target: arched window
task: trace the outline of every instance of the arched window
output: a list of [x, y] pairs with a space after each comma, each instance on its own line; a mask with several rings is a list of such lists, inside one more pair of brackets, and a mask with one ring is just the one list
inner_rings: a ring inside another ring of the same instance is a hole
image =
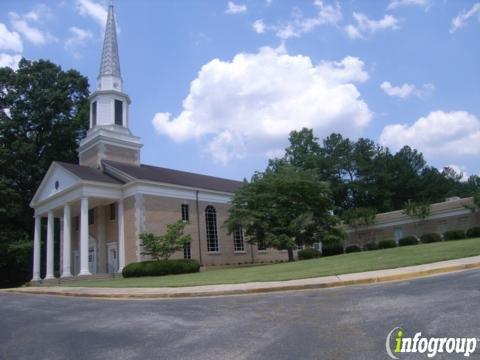
[[219, 252], [218, 239], [217, 230], [216, 211], [213, 206], [210, 205], [205, 208], [206, 229], [207, 241], [207, 248], [208, 252]]
[[237, 252], [244, 252], [245, 250], [244, 245], [243, 230], [241, 225], [236, 225], [233, 232], [234, 247], [234, 251]]

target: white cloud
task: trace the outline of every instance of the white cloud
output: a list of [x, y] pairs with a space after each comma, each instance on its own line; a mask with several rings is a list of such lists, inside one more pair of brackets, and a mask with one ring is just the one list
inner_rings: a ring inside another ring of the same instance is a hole
[[302, 13], [297, 9], [293, 12], [292, 19], [285, 23], [284, 24], [268, 26], [268, 29], [275, 31], [278, 38], [285, 39], [283, 40], [293, 37], [300, 37], [302, 34], [307, 33], [322, 25], [336, 25], [342, 18], [341, 6], [337, 3], [335, 5], [325, 5], [323, 0], [315, 0], [314, 4], [318, 12], [315, 17], [304, 17]]
[[263, 155], [276, 153], [277, 149], [285, 147], [290, 130], [306, 127], [315, 129], [317, 136], [325, 136], [334, 131], [353, 136], [358, 135], [368, 124], [372, 116], [371, 112], [354, 83], [368, 80], [368, 75], [363, 68], [363, 63], [359, 58], [349, 57], [337, 62], [323, 62], [315, 66], [307, 55], [288, 55], [283, 48], [277, 49], [266, 47], [261, 49], [256, 53], [239, 53], [230, 61], [213, 60], [203, 66], [196, 79], [192, 81], [189, 93], [183, 102], [183, 108], [178, 116], [163, 112], [157, 113], [152, 120], [155, 130], [160, 134], [166, 135], [176, 141], [197, 140], [207, 154], [219, 162], [225, 164], [232, 160], [251, 155]]
[[0, 53], [0, 67], [9, 67], [13, 69], [14, 70], [18, 69], [18, 64], [22, 57], [20, 54], [11, 55], [6, 53]]
[[236, 4], [232, 1], [229, 1], [227, 5], [227, 9], [225, 11], [226, 14], [234, 14], [245, 13], [247, 10], [247, 6], [244, 4]]
[[390, 2], [387, 8], [388, 9], [393, 9], [405, 6], [420, 6], [426, 8], [430, 7], [431, 0], [390, 0]]
[[107, 16], [108, 15], [107, 10], [102, 3], [99, 3], [93, 0], [76, 0], [76, 9], [79, 14], [83, 16], [90, 16], [93, 20], [97, 22], [100, 27], [104, 28], [106, 24]]
[[479, 13], [480, 13], [480, 2], [478, 2], [474, 4], [470, 10], [463, 9], [456, 17], [452, 19], [450, 31], [450, 33], [454, 33], [456, 31], [460, 28], [464, 27], [469, 19], [470, 18], [475, 15]]
[[418, 88], [412, 84], [405, 83], [400, 86], [393, 86], [389, 81], [384, 81], [380, 86], [383, 91], [388, 95], [394, 97], [398, 97], [402, 99], [405, 99], [413, 95], [413, 96], [422, 97], [430, 95], [434, 90], [435, 88], [433, 84], [424, 84], [422, 88]]
[[265, 32], [266, 28], [266, 26], [262, 19], [258, 19], [252, 24], [252, 28], [253, 28], [255, 32], [260, 34]]
[[421, 151], [427, 156], [448, 156], [449, 158], [467, 155], [480, 155], [480, 120], [476, 116], [465, 111], [458, 111], [446, 112], [440, 110], [429, 113], [426, 117], [421, 117], [411, 125], [401, 124], [388, 125], [383, 130], [380, 137], [380, 143], [393, 149], [397, 150], [406, 145], [413, 147]]
[[76, 58], [81, 58], [81, 49], [85, 47], [88, 40], [92, 38], [93, 36], [91, 32], [77, 27], [69, 27], [70, 36], [65, 40], [65, 49], [69, 52]]
[[445, 167], [445, 168], [449, 168], [453, 170], [456, 174], [461, 175], [461, 177], [460, 181], [464, 182], [468, 181], [469, 175], [467, 171], [466, 172], [466, 167], [464, 166], [454, 164], [450, 164]]
[[374, 33], [378, 31], [383, 30], [390, 29], [395, 30], [399, 28], [399, 20], [391, 15], [385, 15], [382, 19], [378, 20], [373, 20], [368, 18], [365, 14], [361, 13], [354, 12], [353, 14], [356, 24], [350, 24], [344, 27], [346, 34], [352, 39], [362, 38], [368, 33]]
[[16, 32], [10, 32], [4, 24], [0, 22], [0, 51], [6, 51], [23, 52], [23, 44], [20, 35]]
[[56, 37], [46, 31], [43, 31], [36, 26], [32, 25], [32, 23], [41, 24], [45, 20], [52, 16], [49, 8], [44, 5], [42, 5], [27, 13], [21, 15], [15, 12], [10, 12], [9, 15], [12, 26], [17, 31], [27, 40], [35, 45], [43, 45], [52, 42], [59, 41]]

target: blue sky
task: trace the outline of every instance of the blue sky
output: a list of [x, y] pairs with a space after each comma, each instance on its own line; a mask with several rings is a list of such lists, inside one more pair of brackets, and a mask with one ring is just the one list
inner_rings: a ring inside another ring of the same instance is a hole
[[[331, 1], [239, 0], [191, 1], [115, 0], [114, 4], [119, 30], [120, 60], [125, 89], [132, 99], [130, 110], [130, 128], [143, 141], [142, 162], [162, 166], [237, 179], [249, 178], [255, 170], [264, 170], [268, 157], [281, 155], [290, 131], [304, 126], [313, 128], [317, 137], [322, 138], [334, 131], [353, 138], [368, 137], [395, 151], [406, 143], [422, 151], [429, 163], [440, 168], [449, 165], [468, 174], [478, 174], [480, 170], [480, 46], [480, 2], [475, 0], [361, 0]], [[47, 58], [65, 68], [75, 68], [88, 77], [93, 90], [98, 72], [107, 2], [99, 0], [43, 1], [21, 1], [5, 0], [0, 3], [0, 65], [15, 67], [20, 55], [30, 59]]]

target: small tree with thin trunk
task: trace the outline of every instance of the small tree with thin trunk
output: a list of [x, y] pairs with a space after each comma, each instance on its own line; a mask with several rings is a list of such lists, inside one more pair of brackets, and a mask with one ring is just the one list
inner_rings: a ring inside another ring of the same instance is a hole
[[152, 233], [143, 233], [139, 236], [143, 244], [143, 250], [142, 255], [150, 255], [154, 260], [158, 260], [162, 259], [167, 260], [177, 251], [181, 250], [187, 244], [191, 242], [191, 235], [188, 234], [184, 235], [184, 229], [187, 223], [179, 219], [176, 223], [167, 225], [167, 230], [165, 234], [159, 236]]
[[422, 226], [427, 217], [430, 215], [431, 211], [431, 207], [430, 203], [426, 202], [410, 202], [406, 204], [405, 209], [403, 213], [413, 218], [415, 218], [419, 220], [418, 224], [420, 228], [421, 235], [423, 235]]

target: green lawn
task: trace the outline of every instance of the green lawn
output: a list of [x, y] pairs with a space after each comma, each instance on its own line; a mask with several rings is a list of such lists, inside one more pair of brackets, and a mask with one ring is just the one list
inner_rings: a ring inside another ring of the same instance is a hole
[[283, 263], [268, 265], [257, 265], [227, 268], [210, 268], [206, 271], [198, 273], [157, 277], [129, 278], [125, 279], [80, 281], [62, 284], [66, 286], [107, 287], [176, 287], [215, 284], [226, 284], [297, 279], [351, 273], [416, 265], [446, 260], [480, 255], [480, 238], [464, 240], [416, 245], [382, 250], [354, 253], [289, 263]]

